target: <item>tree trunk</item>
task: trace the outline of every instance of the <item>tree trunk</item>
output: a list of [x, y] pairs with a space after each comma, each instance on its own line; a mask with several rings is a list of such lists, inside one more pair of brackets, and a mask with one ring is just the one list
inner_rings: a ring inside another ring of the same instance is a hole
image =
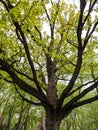
[[45, 121], [46, 130], [59, 130], [61, 121], [61, 118], [57, 115], [53, 113], [55, 112], [47, 112], [46, 115], [46, 123]]

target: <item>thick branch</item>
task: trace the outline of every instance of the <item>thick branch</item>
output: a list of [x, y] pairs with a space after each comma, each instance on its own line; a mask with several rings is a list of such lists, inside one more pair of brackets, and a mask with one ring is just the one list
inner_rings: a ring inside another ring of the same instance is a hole
[[[57, 110], [58, 109], [62, 106], [62, 105], [65, 98], [66, 96], [67, 98], [68, 93], [71, 91], [78, 76], [81, 68], [82, 62], [83, 49], [84, 49], [82, 46], [82, 37], [81, 39], [83, 27], [84, 26], [83, 21], [83, 15], [86, 4], [86, 1], [84, 0], [80, 0], [80, 14], [78, 24], [77, 32], [78, 46], [78, 54], [77, 63], [74, 71], [71, 79], [68, 85], [64, 91], [63, 91], [61, 96], [58, 102]], [[91, 36], [90, 34], [89, 36]]]
[[7, 72], [11, 77], [13, 79], [14, 83], [16, 83], [20, 88], [21, 89], [26, 92], [34, 96], [41, 101], [43, 101], [44, 100], [38, 91], [39, 90], [37, 90], [31, 86], [26, 83], [26, 82], [21, 79], [15, 74], [14, 69], [13, 70], [11, 66], [11, 69], [9, 64], [7, 63], [9, 62], [4, 61], [1, 59], [0, 60], [0, 65], [1, 65], [3, 70]]
[[2, 70], [6, 71], [11, 77], [14, 82], [18, 87], [19, 85], [19, 88], [25, 92], [26, 92], [33, 96], [39, 100], [41, 101], [41, 102], [44, 106], [45, 108], [47, 106], [52, 108], [52, 107], [46, 96], [41, 94], [37, 89], [33, 88], [33, 86], [31, 86], [24, 81], [18, 77], [13, 68], [11, 67], [10, 66], [7, 61], [5, 61], [1, 59], [0, 60], [0, 65], [2, 68]]
[[76, 66], [71, 79], [68, 85], [64, 91], [62, 93], [61, 97], [59, 99], [57, 109], [61, 107], [63, 102], [65, 98], [66, 96], [67, 98], [68, 93], [71, 91], [78, 76], [81, 68], [82, 60], [82, 49], [80, 48], [78, 48], [78, 57]]
[[17, 32], [18, 30], [21, 36], [21, 38], [22, 40], [19, 39], [22, 43], [24, 46], [24, 47], [28, 61], [30, 65], [33, 75], [33, 78], [36, 85], [40, 93], [44, 96], [45, 96], [44, 93], [43, 93], [38, 81], [37, 82], [37, 77], [35, 68], [31, 58], [29, 49], [27, 43], [25, 36], [19, 24], [17, 23], [19, 22], [14, 22], [14, 24], [16, 28]]
[[61, 112], [59, 112], [61, 116], [62, 114], [62, 118], [65, 118], [67, 112], [69, 114], [73, 109], [84, 105], [87, 104], [91, 103], [97, 100], [98, 100], [98, 95], [95, 96], [84, 100], [83, 100], [79, 102], [77, 102], [74, 104], [70, 103], [68, 106], [67, 104], [65, 108], [64, 106], [60, 111]]
[[95, 96], [82, 101], [78, 102], [74, 105], [74, 108], [82, 106], [86, 104], [88, 104], [93, 102], [97, 100], [98, 100], [98, 95]]
[[26, 77], [27, 78], [32, 81], [33, 81], [35, 80], [26, 74], [14, 68], [15, 71], [19, 74]]
[[[70, 105], [74, 104], [72, 105], [77, 104], [78, 101], [88, 93], [93, 90], [98, 86], [98, 79], [94, 84], [87, 88], [77, 96], [75, 97], [66, 104], [65, 103], [64, 107], [61, 109], [66, 110], [66, 107], [67, 109]], [[80, 100], [80, 102], [81, 102], [81, 101]]]
[[28, 99], [23, 96], [19, 91], [16, 86], [15, 84], [15, 88], [17, 92], [23, 100], [31, 104], [38, 106], [42, 106], [42, 103], [40, 102], [38, 103]]
[[[13, 21], [14, 24], [16, 28], [17, 32], [19, 32], [21, 36], [21, 40], [19, 39], [21, 41], [24, 46], [25, 51], [27, 56], [27, 58], [31, 67], [32, 72], [35, 79], [36, 79], [36, 72], [34, 66], [34, 65], [31, 58], [29, 49], [27, 43], [25, 36], [19, 24], [18, 23], [18, 22]], [[19, 36], [18, 35], [18, 37], [19, 37]]]
[[[19, 40], [20, 40], [24, 47], [28, 61], [31, 68], [31, 69], [33, 76], [34, 82], [36, 85], [40, 95], [42, 95], [42, 98], [43, 96], [46, 100], [46, 97], [44, 93], [41, 88], [39, 81], [37, 79], [36, 71], [32, 60], [31, 57], [29, 48], [27, 42], [25, 35], [22, 29], [21, 28], [21, 27], [18, 22], [13, 20], [13, 17], [12, 19], [13, 23], [16, 28], [16, 34]], [[6, 5], [6, 10], [9, 12], [10, 10], [9, 6], [8, 6], [4, 3], [6, 2], [2, 3], [5, 4], [4, 7]], [[28, 90], [23, 90], [26, 91]]]
[[[26, 38], [23, 31], [22, 30], [18, 22], [17, 22], [12, 19], [13, 23], [16, 28], [16, 33], [19, 40], [20, 40], [24, 47], [28, 61], [31, 68], [34, 80], [35, 83], [38, 89], [43, 96], [44, 96], [44, 92], [43, 94], [41, 87], [39, 86], [39, 82], [37, 80], [36, 71], [33, 63], [31, 58], [29, 49], [27, 43]], [[11, 8], [10, 9], [8, 4], [8, 7], [5, 2], [1, 1], [2, 3], [5, 7], [8, 12], [9, 12]], [[9, 2], [11, 1], [7, 1]], [[9, 3], [9, 4], [10, 4], [11, 3]]]
[[83, 22], [83, 13], [86, 5], [86, 1], [84, 0], [80, 0], [80, 14], [78, 23], [77, 34], [78, 42], [79, 46], [83, 47], [82, 46], [82, 40], [81, 38], [83, 26], [82, 20]]
[[79, 86], [74, 90], [67, 95], [67, 97], [71, 96], [73, 94], [84, 87], [88, 85], [97, 81], [98, 79], [98, 78], [95, 78], [95, 79], [84, 84], [80, 86]]

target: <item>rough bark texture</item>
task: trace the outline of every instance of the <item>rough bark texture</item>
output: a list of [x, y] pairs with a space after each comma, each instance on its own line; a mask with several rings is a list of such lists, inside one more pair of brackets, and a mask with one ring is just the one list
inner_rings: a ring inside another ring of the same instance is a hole
[[49, 101], [54, 108], [56, 107], [57, 100], [58, 96], [57, 98], [57, 92], [56, 83], [57, 79], [55, 71], [56, 70], [56, 66], [54, 62], [52, 62], [51, 58], [47, 56], [47, 69], [48, 79], [48, 83], [47, 96], [49, 100]]
[[46, 130], [59, 130], [60, 126], [61, 119], [56, 115], [52, 114], [54, 113], [47, 112], [46, 115], [46, 125], [45, 123], [46, 127]]

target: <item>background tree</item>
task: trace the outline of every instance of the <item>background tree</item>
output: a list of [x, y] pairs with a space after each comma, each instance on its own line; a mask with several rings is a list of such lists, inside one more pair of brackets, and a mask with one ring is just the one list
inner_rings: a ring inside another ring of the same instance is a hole
[[[90, 92], [97, 88], [98, 84], [98, 76], [97, 72], [98, 68], [97, 63], [97, 45], [98, 39], [97, 35], [98, 31], [97, 27], [98, 23], [98, 13], [97, 15], [98, 8], [98, 4], [97, 0], [81, 0], [79, 4], [79, 10], [76, 5], [67, 3], [62, 0], [55, 1], [43, 0], [25, 1], [27, 0], [20, 1], [4, 0], [0, 0], [0, 50], [0, 77], [6, 81], [14, 85], [17, 91], [24, 100], [37, 106], [41, 106], [45, 109], [46, 115], [46, 130], [59, 130], [60, 125], [61, 121], [71, 113], [73, 109], [94, 101], [98, 100], [98, 94], [93, 95], [89, 96]], [[64, 84], [60, 86], [63, 88], [59, 91], [59, 83]], [[24, 97], [24, 92], [26, 93]]]
[[40, 123], [44, 121], [44, 112], [42, 108], [43, 107], [36, 107], [33, 105], [20, 98], [20, 96], [11, 84], [7, 83], [2, 80], [1, 79], [0, 85], [0, 89], [1, 87], [0, 92], [0, 130], [29, 130], [27, 129], [31, 130], [34, 129], [38, 127], [41, 127], [42, 124]]

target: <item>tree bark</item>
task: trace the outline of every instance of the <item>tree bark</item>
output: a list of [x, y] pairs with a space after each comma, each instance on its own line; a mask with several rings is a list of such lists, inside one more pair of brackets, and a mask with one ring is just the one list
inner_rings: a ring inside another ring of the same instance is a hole
[[47, 113], [46, 111], [46, 121], [45, 122], [46, 130], [59, 130], [60, 128], [61, 118], [56, 114], [54, 114], [55, 112], [56, 111], [52, 112], [48, 111]]

